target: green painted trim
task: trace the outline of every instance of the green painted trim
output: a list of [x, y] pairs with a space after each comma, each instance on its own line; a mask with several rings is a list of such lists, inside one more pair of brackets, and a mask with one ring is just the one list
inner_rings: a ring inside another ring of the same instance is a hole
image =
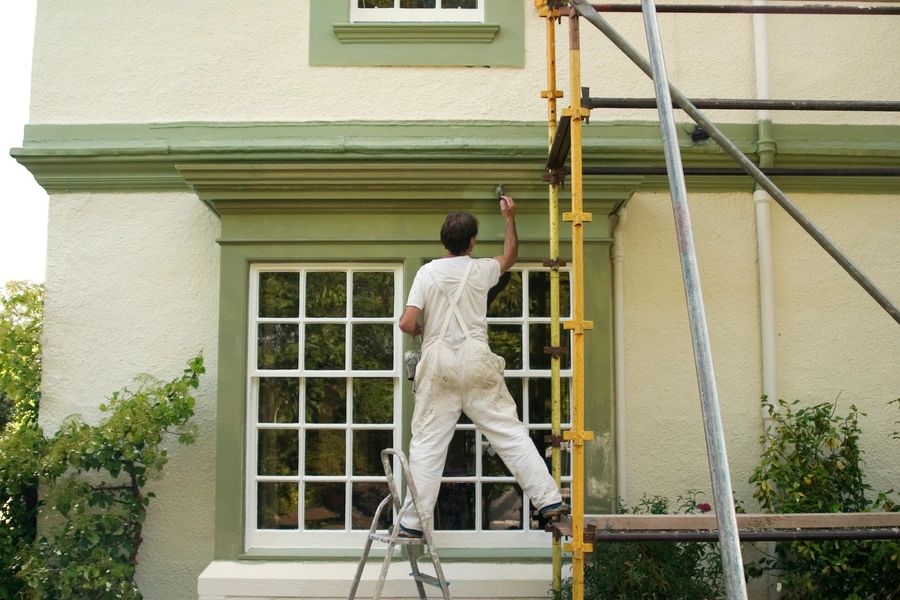
[[[216, 522], [215, 559], [220, 560], [243, 558], [270, 559], [300, 557], [348, 557], [345, 552], [310, 549], [275, 549], [244, 551], [244, 472], [246, 433], [246, 364], [249, 267], [254, 262], [374, 261], [402, 263], [404, 295], [424, 259], [444, 254], [437, 236], [444, 213], [426, 215], [385, 212], [367, 215], [365, 219], [338, 219], [328, 215], [222, 215], [218, 385], [216, 425]], [[590, 292], [587, 307], [596, 326], [587, 342], [590, 378], [589, 389], [606, 391], [591, 394], [588, 421], [598, 437], [610, 437], [611, 418], [611, 335], [608, 308], [610, 291], [609, 243], [606, 238], [605, 219], [595, 219], [587, 232], [598, 238], [586, 245], [586, 258], [592, 262], [587, 281]], [[519, 261], [539, 263], [547, 258], [546, 215], [526, 214], [517, 219], [520, 233], [529, 239], [520, 244]], [[471, 549], [446, 550], [447, 559], [467, 560], [546, 559], [550, 550], [511, 548], [472, 553]], [[502, 219], [482, 214], [476, 256], [492, 256], [502, 252]], [[300, 237], [313, 232], [318, 240], [314, 243], [241, 243], [269, 230], [277, 234], [280, 230], [293, 231]], [[404, 381], [401, 436], [407, 448], [414, 400], [409, 383]], [[434, 232], [434, 238], [426, 241], [404, 239], [404, 231]], [[594, 499], [599, 506], [611, 506], [612, 485], [608, 486], [610, 497]], [[589, 446], [588, 457], [597, 456], [601, 462], [612, 460]], [[366, 244], [347, 244], [356, 235], [366, 235]], [[371, 238], [372, 231], [388, 232], [384, 238]]]
[[[435, 23], [431, 24], [413, 24], [403, 23], [349, 24], [349, 0], [311, 0], [309, 34], [309, 64], [323, 66], [443, 66], [524, 67], [525, 47], [525, 9], [521, 0], [491, 0], [485, 4], [485, 25]], [[413, 52], [409, 47], [410, 43], [417, 44]]]
[[[546, 186], [542, 181], [547, 150], [545, 122], [474, 121], [419, 122], [202, 123], [61, 125], [26, 125], [23, 146], [10, 151], [48, 192], [87, 192], [195, 191], [215, 210], [238, 212], [296, 210], [296, 199], [309, 203], [307, 210], [327, 210], [348, 195], [363, 200], [389, 199], [413, 209], [425, 201], [485, 200], [496, 183], [503, 180], [519, 196], [546, 198]], [[773, 167], [900, 167], [900, 126], [771, 125], [777, 150]], [[652, 122], [605, 122], [595, 119], [585, 128], [584, 165], [664, 165], [658, 125]], [[824, 192], [893, 193], [897, 190], [896, 178], [806, 178], [776, 179], [786, 192]], [[668, 190], [665, 177], [587, 177], [585, 196], [615, 203], [637, 189]], [[731, 160], [711, 141], [691, 143], [687, 126], [678, 128], [684, 165], [701, 167], [734, 166]], [[753, 191], [753, 181], [748, 177], [688, 177], [690, 191]], [[756, 162], [759, 128], [754, 124], [726, 124], [719, 128]]]
[[500, 30], [500, 24], [444, 23], [413, 24], [409, 23], [336, 23], [331, 27], [341, 44], [409, 44], [438, 43], [461, 44], [490, 44]]

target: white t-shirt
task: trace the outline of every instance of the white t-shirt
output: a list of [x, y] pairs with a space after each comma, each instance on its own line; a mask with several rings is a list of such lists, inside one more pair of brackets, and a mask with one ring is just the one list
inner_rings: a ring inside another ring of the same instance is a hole
[[[455, 296], [459, 285], [469, 264], [474, 262], [465, 287], [458, 301], [458, 308], [471, 337], [487, 342], [487, 324], [486, 319], [488, 291], [498, 282], [500, 274], [500, 263], [492, 258], [474, 259], [468, 256], [437, 259], [421, 267], [417, 273], [410, 291], [407, 306], [414, 306], [422, 310], [425, 324], [423, 346], [436, 341], [448, 316], [453, 314], [450, 302], [440, 288], [441, 283], [451, 298]], [[443, 342], [452, 347], [458, 347], [467, 339], [456, 316], [450, 316], [450, 322]]]

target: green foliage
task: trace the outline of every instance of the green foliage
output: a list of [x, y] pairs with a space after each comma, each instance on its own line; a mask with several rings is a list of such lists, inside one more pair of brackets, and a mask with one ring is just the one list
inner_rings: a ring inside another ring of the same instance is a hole
[[9, 422], [36, 416], [40, 398], [41, 366], [40, 343], [43, 321], [43, 286], [25, 281], [10, 281], [0, 291], [0, 431]]
[[[595, 544], [593, 553], [584, 571], [584, 596], [585, 600], [616, 599], [641, 600], [710, 600], [724, 597], [724, 585], [717, 543], [656, 543], [627, 542]], [[669, 500], [661, 496], [645, 497], [631, 512], [635, 514], [668, 514]], [[705, 512], [710, 507], [697, 503], [697, 492], [690, 492], [685, 496], [678, 496], [676, 512], [690, 514]], [[572, 600], [571, 580], [566, 580], [555, 600]], [[619, 508], [621, 514], [630, 513], [623, 506]]]
[[68, 418], [55, 436], [45, 439], [37, 427], [23, 427], [13, 435], [4, 438], [0, 447], [0, 481], [9, 488], [14, 475], [38, 477], [46, 487], [44, 504], [59, 515], [57, 527], [50, 526], [34, 544], [18, 548], [15, 563], [18, 579], [26, 585], [16, 596], [9, 592], [6, 597], [52, 600], [66, 598], [101, 600], [142, 598], [134, 582], [142, 529], [153, 494], [142, 490], [149, 478], [160, 477], [168, 456], [162, 445], [168, 435], [176, 435], [179, 443], [192, 444], [197, 432], [188, 422], [194, 413], [193, 391], [199, 386], [199, 376], [205, 372], [202, 355], [191, 360], [181, 377], [166, 383], [145, 375], [138, 378], [136, 390], [124, 389], [114, 393], [101, 410], [110, 414], [96, 426], [85, 424], [76, 417]]
[[0, 291], [0, 530], [10, 533], [0, 536], [0, 598], [11, 598], [23, 585], [17, 577], [20, 549], [32, 543], [36, 535], [37, 495], [36, 459], [40, 456], [43, 446], [43, 437], [36, 424], [41, 391], [41, 369], [40, 336], [42, 332], [43, 302], [43, 286], [29, 282], [10, 281]]
[[[777, 513], [897, 511], [897, 506], [889, 497], [892, 491], [875, 493], [865, 481], [863, 473], [863, 453], [859, 445], [859, 417], [864, 415], [851, 405], [846, 418], [836, 414], [836, 405], [825, 403], [806, 408], [794, 409], [798, 402], [779, 401], [779, 411], [763, 397], [763, 403], [773, 421], [762, 440], [764, 450], [760, 464], [749, 481], [756, 484], [755, 497], [766, 512]], [[776, 556], [762, 562], [764, 566], [785, 571], [779, 576], [785, 599], [821, 599], [859, 600], [873, 598], [884, 600], [900, 598], [900, 541], [846, 541], [826, 540], [793, 542], [778, 545]]]

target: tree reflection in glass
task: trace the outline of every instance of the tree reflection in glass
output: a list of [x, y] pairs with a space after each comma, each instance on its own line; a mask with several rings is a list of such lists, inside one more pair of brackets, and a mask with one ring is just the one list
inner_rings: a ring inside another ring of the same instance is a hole
[[306, 378], [305, 423], [346, 423], [346, 378]]
[[353, 273], [353, 305], [352, 316], [356, 318], [388, 318], [394, 316], [394, 274], [389, 272], [368, 272], [362, 271]]
[[294, 482], [259, 482], [257, 486], [257, 528], [262, 529], [298, 529], [298, 511], [299, 501], [298, 484]]
[[299, 379], [295, 378], [266, 377], [259, 380], [259, 405], [258, 422], [263, 423], [297, 423], [299, 419]]
[[298, 474], [299, 431], [295, 429], [258, 429], [258, 457], [257, 471], [260, 475], [283, 476], [290, 476]]
[[300, 272], [260, 272], [259, 277], [259, 307], [258, 316], [264, 318], [295, 318], [299, 316], [300, 298]]
[[257, 360], [257, 368], [270, 370], [281, 369], [296, 369], [299, 365], [299, 326], [295, 324], [261, 323], [258, 327]]
[[360, 424], [388, 424], [393, 422], [394, 402], [394, 380], [390, 378], [354, 378], [353, 383], [353, 422]]
[[323, 272], [311, 271], [306, 274], [306, 316], [315, 318], [340, 317], [346, 317], [347, 291], [347, 275], [345, 271], [329, 272]]
[[304, 528], [309, 530], [334, 529], [345, 529], [345, 501], [346, 483], [318, 482], [306, 482]]
[[304, 354], [306, 370], [343, 370], [345, 366], [345, 333], [346, 329], [343, 324], [316, 324], [308, 323], [306, 327], [306, 334]]
[[393, 348], [394, 324], [390, 323], [383, 324], [353, 324], [352, 368], [356, 370], [390, 370], [394, 364]]
[[305, 475], [337, 476], [346, 474], [346, 435], [344, 430], [306, 429]]

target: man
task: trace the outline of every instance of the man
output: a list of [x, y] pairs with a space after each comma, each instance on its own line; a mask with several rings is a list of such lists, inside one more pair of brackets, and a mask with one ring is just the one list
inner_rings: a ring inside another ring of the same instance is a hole
[[531, 440], [526, 427], [517, 417], [516, 406], [505, 385], [504, 376], [505, 360], [491, 352], [488, 343], [486, 317], [488, 292], [517, 260], [518, 244], [515, 222], [516, 206], [512, 198], [501, 196], [500, 206], [506, 225], [503, 254], [494, 258], [474, 259], [470, 256], [476, 241], [478, 222], [472, 214], [458, 212], [449, 213], [441, 229], [441, 240], [447, 251], [447, 255], [422, 267], [416, 275], [405, 310], [398, 323], [403, 332], [412, 335], [424, 334], [421, 357], [417, 368], [415, 382], [416, 397], [409, 454], [410, 471], [418, 493], [424, 524], [413, 507], [400, 517], [400, 534], [410, 537], [421, 537], [425, 527], [430, 527], [448, 447], [461, 412], [465, 413], [488, 440], [527, 495], [545, 518], [553, 518], [567, 511], [555, 482]]

